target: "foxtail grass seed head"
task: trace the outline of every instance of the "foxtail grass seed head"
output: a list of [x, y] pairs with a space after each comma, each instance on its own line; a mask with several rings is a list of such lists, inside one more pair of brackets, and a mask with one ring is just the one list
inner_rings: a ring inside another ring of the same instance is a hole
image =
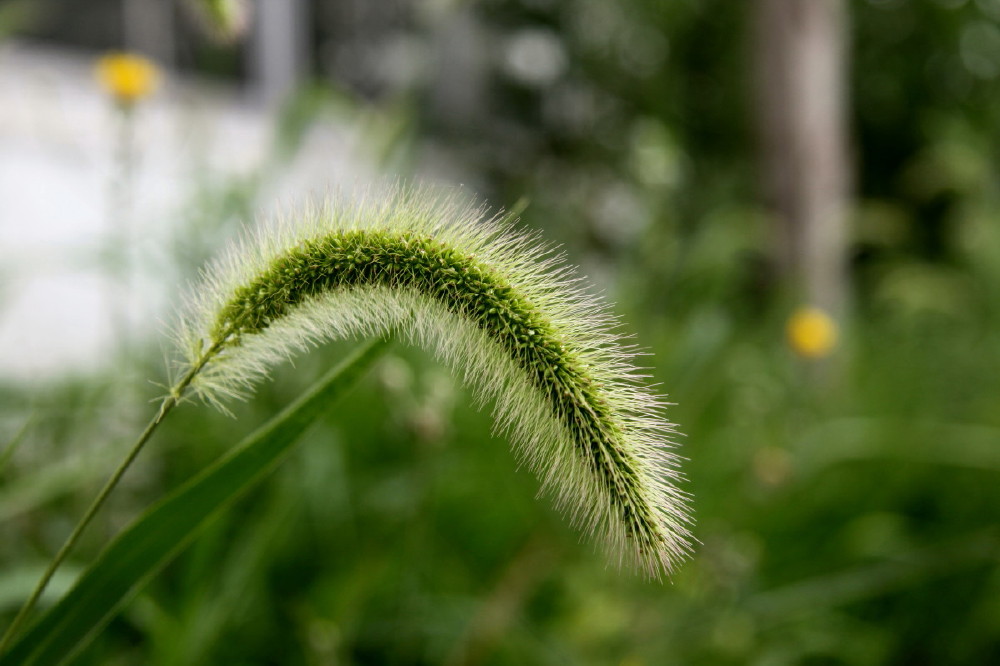
[[243, 396], [278, 362], [328, 339], [393, 334], [430, 349], [468, 383], [482, 402], [493, 402], [497, 428], [508, 435], [520, 459], [527, 463], [575, 525], [604, 538], [614, 558], [635, 563], [652, 575], [671, 572], [690, 550], [689, 515], [671, 439], [675, 427], [663, 418], [663, 400], [646, 385], [644, 373], [633, 364], [637, 350], [625, 342], [610, 311], [537, 236], [516, 231], [508, 221], [451, 197], [416, 189], [395, 189], [348, 203], [332, 202], [245, 238], [208, 271], [194, 293], [177, 337], [186, 358], [182, 374], [198, 369], [189, 388], [206, 400], [220, 406], [228, 399]]

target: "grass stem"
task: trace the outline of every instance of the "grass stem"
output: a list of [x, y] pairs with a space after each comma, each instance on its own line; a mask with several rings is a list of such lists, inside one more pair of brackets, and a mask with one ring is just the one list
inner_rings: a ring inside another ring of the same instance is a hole
[[58, 568], [76, 545], [82, 534], [141, 451], [146, 443], [166, 416], [178, 403], [191, 382], [217, 350], [213, 348], [204, 354], [201, 362], [192, 367], [188, 371], [171, 389], [168, 395], [164, 397], [156, 413], [133, 444], [127, 454], [109, 478], [49, 564], [30, 596], [20, 609], [0, 641], [0, 656], [2, 656], [20, 628], [26, 621]]

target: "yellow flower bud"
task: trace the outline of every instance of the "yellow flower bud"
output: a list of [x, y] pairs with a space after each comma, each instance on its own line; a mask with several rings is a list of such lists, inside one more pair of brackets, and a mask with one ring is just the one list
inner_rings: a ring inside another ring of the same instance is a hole
[[788, 321], [786, 327], [786, 333], [789, 345], [795, 353], [805, 358], [816, 359], [828, 356], [836, 345], [838, 333], [836, 322], [823, 310], [813, 307], [804, 307], [795, 311]]
[[157, 66], [147, 59], [137, 55], [125, 53], [111, 53], [100, 58], [95, 69], [97, 79], [103, 88], [121, 104], [130, 105], [154, 92], [158, 85], [160, 75]]

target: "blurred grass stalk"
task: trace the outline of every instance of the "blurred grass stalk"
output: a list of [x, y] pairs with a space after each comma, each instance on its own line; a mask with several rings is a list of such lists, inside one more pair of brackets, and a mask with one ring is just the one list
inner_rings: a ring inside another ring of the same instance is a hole
[[165, 399], [158, 413], [45, 572], [34, 592], [8, 628], [0, 645], [0, 664], [61, 663], [76, 654], [110, 618], [112, 613], [143, 583], [190, 542], [205, 523], [274, 469], [305, 429], [363, 374], [388, 346], [388, 339], [376, 339], [364, 344], [320, 380], [308, 391], [217, 462], [162, 500], [113, 540], [93, 565], [86, 570], [66, 596], [19, 641], [14, 642], [17, 630], [24, 622], [60, 563], [142, 445], [170, 409], [177, 404], [177, 398], [192, 378], [186, 375], [172, 394]]
[[131, 447], [124, 458], [99, 492], [60, 549], [49, 564], [31, 595], [19, 611], [0, 641], [0, 658], [21, 626], [27, 619], [56, 571], [79, 540], [83, 532], [106, 501], [125, 473], [165, 417], [179, 402], [187, 387], [201, 367], [195, 365], [171, 389], [169, 394], [162, 401], [155, 415]]
[[109, 222], [108, 248], [109, 252], [111, 313], [116, 346], [123, 356], [129, 357], [131, 331], [130, 311], [133, 295], [131, 285], [132, 254], [135, 237], [132, 228], [134, 203], [135, 171], [137, 164], [137, 150], [135, 140], [135, 115], [132, 106], [117, 105], [113, 169], [109, 190], [107, 215]]
[[132, 257], [137, 236], [133, 230], [136, 172], [138, 161], [138, 151], [136, 139], [136, 108], [139, 102], [153, 94], [159, 85], [160, 73], [155, 64], [141, 56], [128, 53], [109, 53], [98, 60], [94, 72], [99, 84], [115, 105], [115, 132], [113, 162], [108, 201], [109, 239], [108, 256], [111, 272], [111, 308], [117, 342], [122, 351], [129, 352], [130, 324], [130, 308], [132, 304]]

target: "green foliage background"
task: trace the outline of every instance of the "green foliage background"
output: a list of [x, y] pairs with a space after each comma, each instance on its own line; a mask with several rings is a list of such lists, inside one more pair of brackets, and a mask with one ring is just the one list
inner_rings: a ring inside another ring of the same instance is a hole
[[[395, 172], [416, 164], [429, 145], [445, 152], [496, 205], [527, 200], [523, 224], [565, 244], [569, 257], [604, 286], [674, 401], [701, 543], [693, 559], [666, 585], [619, 573], [534, 495], [538, 484], [513, 458], [452, 377], [418, 350], [395, 348], [373, 375], [310, 434], [270, 482], [219, 520], [108, 627], [77, 664], [985, 664], [1000, 661], [1000, 196], [997, 186], [1000, 107], [1000, 4], [989, 0], [855, 0], [852, 6], [852, 114], [856, 172], [852, 251], [853, 311], [835, 358], [823, 367], [806, 366], [787, 349], [782, 326], [792, 306], [771, 267], [769, 215], [756, 197], [745, 3], [684, 0], [524, 2], [496, 0], [458, 5], [499, 41], [527, 28], [550, 31], [564, 50], [567, 66], [558, 86], [532, 87], [487, 67], [489, 105], [475, 120], [456, 122], [435, 108], [426, 79], [375, 94], [345, 81], [316, 83], [278, 121], [283, 130], [274, 169], [309, 125], [333, 115], [370, 119], [372, 144]], [[0, 531], [0, 618], [7, 620], [116, 458], [157, 389], [123, 379], [117, 365], [102, 376], [70, 378], [49, 386], [0, 386]], [[110, 536], [149, 502], [188, 478], [296, 396], [351, 346], [326, 347], [284, 369], [231, 419], [204, 408], [184, 407], [167, 423], [67, 569], [84, 567]], [[177, 253], [200, 262], [252, 207], [257, 182], [219, 183], [194, 202]], [[162, 378], [156, 341], [151, 342], [136, 377]], [[400, 25], [418, 40], [432, 41], [431, 21], [403, 18]]]

